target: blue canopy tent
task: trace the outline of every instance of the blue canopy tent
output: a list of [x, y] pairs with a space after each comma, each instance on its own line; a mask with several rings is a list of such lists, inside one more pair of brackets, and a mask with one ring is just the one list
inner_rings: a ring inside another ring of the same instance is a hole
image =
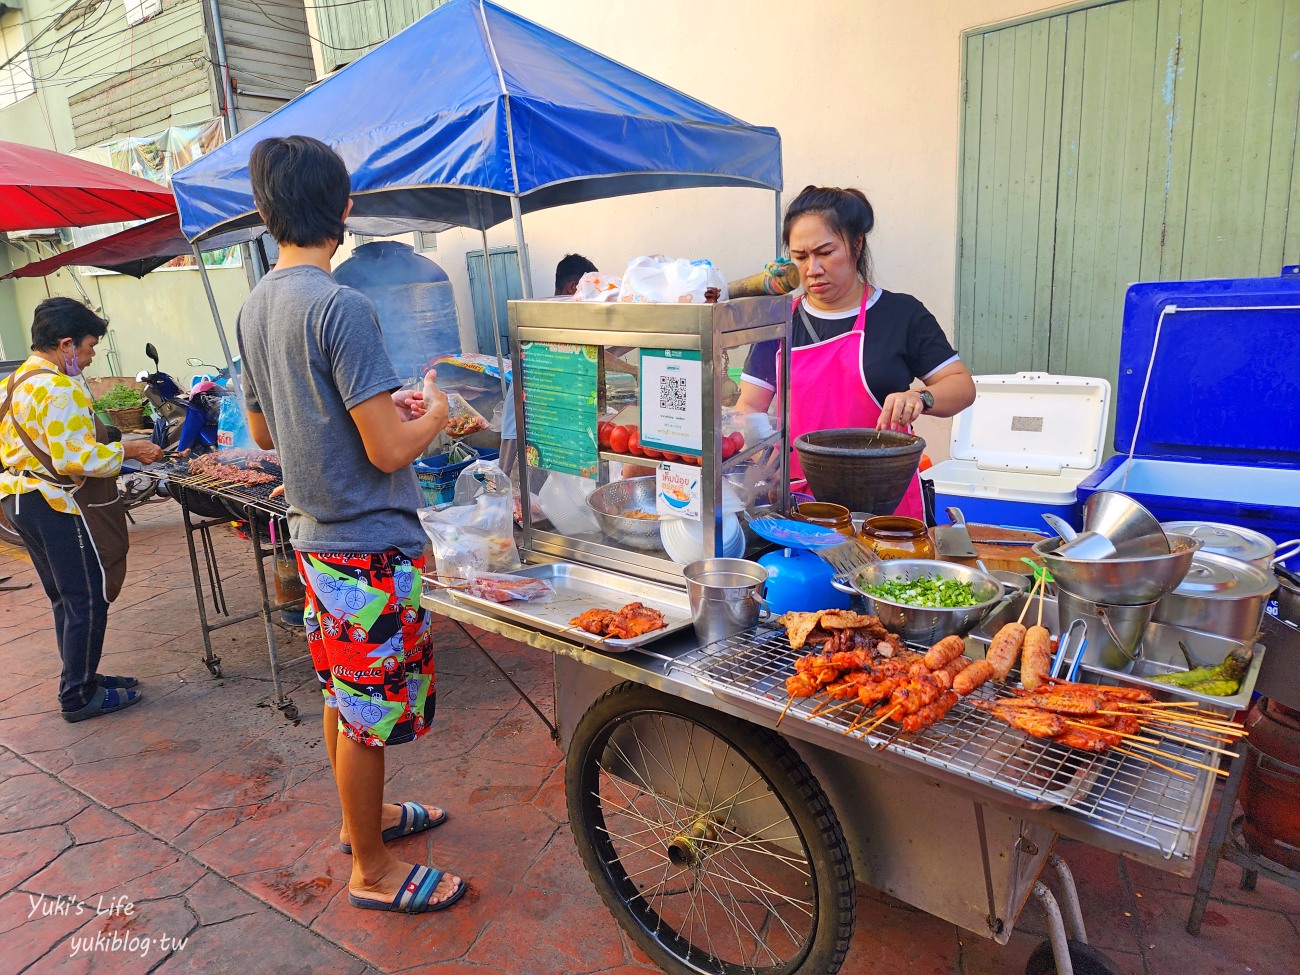
[[249, 152], [261, 138], [298, 134], [315, 136], [336, 149], [351, 171], [354, 207], [347, 226], [355, 232], [373, 235], [467, 227], [485, 230], [514, 218], [525, 294], [531, 296], [524, 260], [522, 214], [569, 203], [682, 187], [754, 187], [776, 192], [778, 219], [781, 182], [780, 136], [775, 129], [746, 123], [485, 0], [452, 0], [219, 148], [176, 173], [172, 181], [185, 236], [196, 245], [209, 236], [260, 227], [248, 175]]

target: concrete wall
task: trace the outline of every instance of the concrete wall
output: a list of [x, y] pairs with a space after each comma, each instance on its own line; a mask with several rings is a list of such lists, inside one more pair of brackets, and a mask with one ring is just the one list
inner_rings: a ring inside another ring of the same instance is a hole
[[[955, 296], [962, 31], [1053, 7], [1038, 0], [833, 0], [805, 8], [746, 0], [713, 0], [707, 5], [665, 0], [652, 7], [632, 0], [501, 0], [518, 13], [752, 123], [777, 126], [783, 138], [785, 201], [809, 183], [860, 187], [874, 204], [878, 226], [869, 239], [880, 286], [920, 297], [951, 334]], [[672, 191], [576, 205], [524, 217], [535, 295], [551, 294], [555, 263], [568, 251], [582, 252], [604, 270], [619, 273], [630, 258], [649, 253], [713, 260], [730, 279], [757, 270], [775, 255], [773, 195], [754, 189]], [[478, 232], [452, 231], [438, 235], [438, 252], [427, 254], [447, 270], [457, 288], [463, 334], [473, 330], [464, 252], [482, 247]], [[947, 456], [948, 423], [923, 419], [919, 428], [936, 460]], [[488, 233], [491, 247], [513, 243], [513, 227], [505, 224]]]

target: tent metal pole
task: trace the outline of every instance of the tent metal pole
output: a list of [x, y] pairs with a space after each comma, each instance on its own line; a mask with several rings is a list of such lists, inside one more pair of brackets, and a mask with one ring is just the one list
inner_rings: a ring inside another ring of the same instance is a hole
[[781, 201], [781, 193], [779, 189], [774, 192], [775, 204], [775, 238], [774, 257], [780, 256], [782, 251], [782, 245], [781, 232], [782, 224]]
[[192, 244], [192, 251], [198, 267], [217, 333], [231, 376], [234, 377], [234, 368], [233, 359], [224, 330], [221, 319], [202, 254], [197, 244]]
[[499, 374], [499, 379], [503, 401], [503, 410], [511, 407], [506, 378], [506, 373], [501, 345], [499, 322], [493, 276], [491, 266], [491, 257], [485, 228], [481, 228], [484, 258], [489, 294], [489, 301], [491, 312], [495, 351]]
[[520, 200], [518, 196], [511, 196], [511, 206], [516, 232], [517, 252], [524, 298], [529, 300], [533, 299], [533, 293], [531, 277], [526, 256]]

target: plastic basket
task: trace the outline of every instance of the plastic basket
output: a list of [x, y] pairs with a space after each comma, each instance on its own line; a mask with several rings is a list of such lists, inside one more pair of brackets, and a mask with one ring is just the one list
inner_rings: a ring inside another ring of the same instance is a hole
[[416, 461], [413, 465], [427, 504], [434, 506], [450, 503], [453, 499], [456, 481], [459, 474], [475, 460], [495, 460], [499, 454], [498, 450], [478, 448], [475, 457], [452, 464], [448, 464], [446, 455], [442, 454]]

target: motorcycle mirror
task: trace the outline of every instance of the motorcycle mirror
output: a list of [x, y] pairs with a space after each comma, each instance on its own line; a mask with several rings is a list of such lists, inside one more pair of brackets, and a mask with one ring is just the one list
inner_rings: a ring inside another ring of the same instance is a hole
[[196, 367], [206, 365], [202, 360], [196, 357], [187, 357], [186, 362], [189, 367]]
[[159, 357], [156, 349], [152, 343], [147, 343], [145, 348], [146, 356], [154, 362], [156, 372], [159, 368]]
[[136, 375], [136, 380], [140, 382], [147, 382], [150, 374], [147, 370], [142, 370]]

